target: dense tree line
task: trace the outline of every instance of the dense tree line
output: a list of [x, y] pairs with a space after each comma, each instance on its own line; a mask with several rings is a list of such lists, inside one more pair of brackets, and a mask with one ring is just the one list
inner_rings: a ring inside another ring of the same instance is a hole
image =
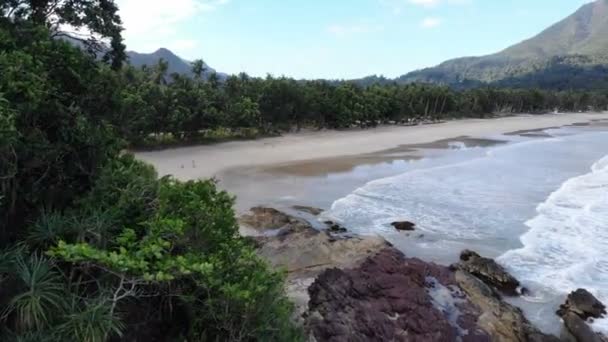
[[[113, 1], [9, 1], [0, 1], [0, 212], [0, 341], [7, 341], [257, 341], [298, 341], [301, 333], [291, 323], [291, 305], [284, 294], [283, 274], [270, 270], [256, 255], [250, 243], [239, 235], [231, 196], [218, 190], [212, 181], [180, 182], [169, 177], [159, 179], [153, 168], [124, 153], [123, 127], [115, 126], [118, 121], [135, 128], [149, 118], [136, 116], [150, 110], [159, 116], [167, 115], [161, 102], [168, 92], [185, 110], [172, 108], [171, 116], [181, 113], [190, 120], [185, 111], [196, 106], [203, 97], [190, 94], [188, 88], [177, 88], [177, 81], [169, 88], [162, 78], [143, 82], [121, 70], [120, 24]], [[115, 42], [113, 50], [106, 53], [107, 58], [96, 59], [97, 53], [89, 53], [88, 42], [83, 42], [83, 51], [54, 37], [56, 21], [88, 29]], [[243, 101], [232, 104], [231, 111], [241, 113], [252, 103]], [[132, 111], [132, 117], [119, 116]]]
[[385, 81], [362, 85], [357, 82], [301, 81], [283, 77], [252, 78], [245, 74], [235, 75], [222, 80], [214, 74], [207, 78], [200, 76], [205, 72], [202, 61], [193, 62], [194, 79], [177, 74], [167, 75], [167, 63], [161, 59], [158, 64], [140, 69], [127, 67], [117, 76], [116, 85], [122, 89], [122, 106], [116, 125], [123, 128], [123, 135], [136, 145], [164, 144], [185, 141], [199, 142], [207, 139], [242, 136], [247, 137], [298, 129], [303, 127], [340, 129], [354, 127], [366, 128], [382, 124], [413, 124], [459, 117], [485, 117], [497, 114], [561, 112], [604, 110], [608, 107], [608, 91], [555, 91], [535, 89], [483, 87], [459, 91], [443, 86], [424, 84], [401, 85]]

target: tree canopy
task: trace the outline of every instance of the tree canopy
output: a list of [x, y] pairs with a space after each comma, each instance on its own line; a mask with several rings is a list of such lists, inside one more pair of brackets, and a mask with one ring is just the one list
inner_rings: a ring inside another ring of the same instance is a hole
[[[61, 23], [91, 25], [103, 34], [115, 34], [104, 24], [119, 23], [112, 1], [16, 2], [2, 3], [3, 16], [0, 24], [0, 165], [0, 341], [115, 341], [119, 340], [260, 341], [298, 341], [302, 336], [291, 320], [292, 305], [284, 295], [283, 274], [268, 267], [255, 253], [250, 243], [239, 235], [233, 207], [234, 198], [218, 189], [213, 181], [182, 182], [169, 178], [159, 178], [154, 169], [125, 152], [127, 133], [146, 122], [128, 112], [155, 110], [158, 95], [167, 91], [165, 82], [151, 76], [150, 82], [140, 82], [127, 70], [112, 70], [112, 63], [86, 53], [65, 40], [56, 39], [52, 21], [38, 19], [47, 15], [52, 3]], [[239, 125], [260, 115], [254, 103], [243, 99], [235, 103], [233, 110], [240, 114]], [[183, 100], [173, 113], [182, 117], [197, 103], [187, 101], [197, 100], [185, 88], [174, 94]], [[142, 93], [129, 93], [129, 89], [141, 89]]]

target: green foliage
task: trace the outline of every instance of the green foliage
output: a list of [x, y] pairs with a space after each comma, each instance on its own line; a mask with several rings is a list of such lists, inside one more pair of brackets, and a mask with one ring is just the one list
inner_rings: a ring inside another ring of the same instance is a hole
[[[81, 0], [59, 1], [47, 0], [25, 1], [9, 0], [0, 2], [0, 13], [3, 17], [9, 17], [18, 22], [30, 22], [38, 26], [56, 28], [61, 25], [68, 25], [74, 28], [93, 33], [97, 38], [80, 39], [57, 32], [52, 32], [55, 37], [63, 37], [76, 41], [85, 47], [90, 53], [95, 54], [103, 52], [103, 61], [110, 61], [115, 70], [121, 66], [126, 57], [121, 35], [122, 23], [118, 14], [118, 8], [113, 0], [105, 0], [93, 1]], [[103, 50], [101, 39], [108, 38], [110, 42], [110, 49]]]
[[153, 212], [156, 198], [159, 188], [159, 184], [157, 180], [157, 174], [153, 167], [135, 160], [132, 154], [124, 154], [108, 162], [107, 166], [101, 170], [89, 194], [79, 200], [80, 206], [99, 212], [108, 212], [112, 219], [127, 226], [131, 226], [144, 220]]
[[[48, 0], [26, 3], [13, 20], [0, 19], [0, 189], [0, 247], [11, 247], [0, 253], [0, 313], [2, 326], [0, 339], [11, 341], [90, 341], [159, 339], [195, 340], [298, 340], [300, 335], [291, 322], [291, 306], [284, 294], [282, 274], [270, 270], [239, 235], [230, 194], [218, 190], [213, 181], [182, 182], [169, 178], [158, 179], [155, 170], [122, 150], [124, 144], [117, 134], [132, 141], [144, 141], [150, 136], [168, 136], [180, 141], [200, 134], [222, 138], [257, 135], [262, 117], [254, 95], [236, 97], [229, 105], [217, 78], [191, 80], [174, 74], [170, 83], [165, 62], [142, 73], [128, 68], [119, 73], [65, 42], [51, 38], [52, 33], [36, 18], [40, 10], [48, 10]], [[119, 23], [112, 0], [96, 2], [57, 1], [57, 19], [79, 27], [91, 24], [113, 38]], [[3, 15], [14, 9], [17, 2], [0, 3]], [[233, 91], [241, 91], [240, 78]], [[226, 130], [224, 125], [239, 125]]]
[[11, 40], [0, 42], [6, 49], [0, 56], [0, 70], [4, 70], [0, 83], [0, 93], [3, 97], [0, 122], [3, 132], [2, 157], [0, 186], [5, 197], [0, 208], [0, 242], [10, 240], [25, 232], [17, 232], [15, 228], [33, 219], [40, 209], [58, 207], [68, 204], [79, 194], [87, 191], [101, 166], [112, 156], [118, 153], [121, 143], [114, 138], [111, 127], [103, 121], [103, 112], [113, 111], [112, 107], [104, 106], [107, 94], [97, 88], [103, 75], [92, 59], [66, 43], [50, 39], [45, 29], [33, 29], [22, 35], [17, 29], [0, 27], [0, 31], [7, 33]]
[[34, 331], [39, 331], [46, 327], [53, 320], [56, 313], [61, 312], [65, 304], [64, 299], [65, 292], [61, 277], [53, 268], [49, 260], [35, 254], [29, 257], [19, 254], [14, 259], [7, 276], [14, 282], [14, 294], [7, 304], [1, 315], [2, 320], [11, 322], [14, 329], [19, 332]]
[[[148, 147], [217, 142], [229, 139], [252, 138], [305, 127], [342, 129], [355, 127], [368, 128], [383, 124], [414, 124], [438, 121], [454, 117], [486, 117], [494, 114], [535, 113], [556, 111], [603, 110], [608, 107], [608, 100], [600, 90], [586, 97], [587, 92], [571, 91], [569, 84], [579, 84], [584, 79], [604, 79], [605, 73], [592, 68], [583, 73], [570, 71], [578, 77], [568, 77], [570, 83], [558, 83], [549, 76], [539, 77], [534, 74], [527, 78], [505, 80], [496, 87], [487, 87], [480, 83], [473, 89], [459, 91], [443, 86], [427, 84], [399, 84], [381, 79], [356, 82], [297, 81], [283, 77], [252, 78], [244, 74], [229, 77], [223, 82], [196, 76], [192, 79], [182, 75], [172, 75], [172, 82], [165, 82], [166, 64], [162, 60], [156, 67], [139, 70], [128, 68], [122, 72], [128, 86], [122, 92], [124, 106], [114, 121], [134, 147]], [[554, 91], [532, 89], [508, 89], [510, 85], [558, 89]], [[556, 60], [556, 75], [563, 76], [564, 70]], [[601, 87], [604, 81], [587, 84]], [[464, 89], [472, 84], [459, 83]], [[570, 102], [571, 97], [579, 98], [575, 103]]]
[[113, 336], [122, 337], [122, 333], [126, 327], [124, 323], [113, 313], [111, 304], [103, 298], [83, 302], [75, 298], [67, 309], [67, 313], [64, 317], [64, 322], [57, 326], [55, 334], [63, 341], [73, 341], [102, 342], [107, 341], [109, 336]]
[[[73, 210], [79, 213], [89, 212], [91, 206], [119, 213], [126, 207], [138, 214], [138, 220], [128, 220], [116, 214], [121, 230], [106, 230], [99, 233], [109, 236], [103, 239], [68, 237], [49, 250], [48, 255], [69, 265], [81, 275], [78, 280], [70, 279], [71, 284], [94, 283], [98, 293], [108, 293], [108, 301], [113, 308], [110, 313], [122, 312], [126, 317], [138, 314], [138, 308], [130, 306], [128, 300], [135, 300], [144, 307], [153, 304], [144, 299], [159, 297], [159, 292], [179, 301], [173, 305], [187, 306], [197, 319], [179, 333], [197, 340], [207, 338], [215, 340], [281, 340], [297, 338], [299, 331], [293, 327], [290, 318], [292, 307], [284, 295], [282, 274], [270, 271], [238, 233], [238, 228], [232, 207], [234, 199], [226, 193], [218, 190], [213, 181], [180, 182], [169, 178], [158, 180], [147, 166], [126, 154], [107, 165], [92, 190], [79, 202], [81, 206]], [[157, 189], [145, 196], [146, 200], [139, 202], [133, 200], [142, 189]], [[171, 315], [164, 315], [162, 319], [170, 321], [174, 319]], [[96, 274], [101, 271], [106, 275], [100, 278]], [[183, 326], [184, 322], [175, 322], [175, 326]], [[94, 278], [83, 277], [85, 273]]]
[[36, 221], [29, 230], [25, 239], [30, 246], [44, 250], [45, 250], [59, 242], [63, 238], [75, 232], [74, 231], [73, 221], [68, 217], [55, 212], [42, 211]]

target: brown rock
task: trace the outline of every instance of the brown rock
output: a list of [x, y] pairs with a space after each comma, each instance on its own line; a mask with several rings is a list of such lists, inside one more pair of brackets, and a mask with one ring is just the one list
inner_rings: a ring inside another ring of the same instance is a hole
[[490, 335], [491, 341], [508, 342], [525, 342], [529, 341], [538, 342], [558, 342], [558, 338], [550, 335], [546, 335], [537, 330], [525, 317], [521, 310], [509, 304], [502, 301], [495, 290], [473, 275], [465, 271], [457, 270], [455, 273], [455, 280], [466, 294], [469, 301], [479, 309], [481, 313], [478, 318], [477, 322], [478, 326]]
[[399, 222], [394, 222], [390, 224], [397, 230], [400, 231], [414, 231], [416, 226], [414, 223], [407, 221], [403, 221]]
[[601, 335], [595, 333], [579, 315], [571, 311], [568, 311], [562, 316], [565, 326], [568, 331], [574, 338], [578, 342], [602, 342], [604, 341]]
[[329, 268], [349, 268], [356, 267], [368, 257], [387, 247], [388, 243], [380, 237], [332, 237], [329, 233], [317, 231], [307, 222], [291, 218], [292, 223], [287, 224], [276, 236], [268, 237], [260, 237], [256, 238], [257, 253], [269, 262], [272, 267], [286, 269], [288, 273], [287, 286], [287, 294], [295, 304], [297, 313], [301, 314], [306, 310], [308, 303], [308, 287], [321, 272]]
[[299, 221], [299, 220], [273, 208], [255, 207], [250, 210], [251, 214], [242, 215], [239, 221], [239, 223], [258, 230], [270, 230], [282, 228], [288, 225]]
[[572, 312], [580, 316], [583, 320], [587, 320], [589, 318], [602, 318], [606, 313], [606, 306], [602, 303], [588, 291], [584, 289], [577, 289], [577, 290], [569, 294], [565, 304], [561, 305], [557, 313], [560, 316], [565, 316], [568, 312]]
[[465, 271], [474, 275], [487, 284], [509, 295], [517, 295], [520, 284], [519, 281], [512, 276], [501, 266], [493, 260], [488, 258], [482, 257], [475, 252], [466, 250], [461, 253], [460, 262], [451, 267]]
[[[316, 341], [455, 341], [460, 339], [464, 341], [489, 341], [487, 334], [475, 327], [475, 309], [462, 298], [458, 298], [457, 305], [460, 313], [453, 322], [448, 319], [449, 315], [436, 306], [430, 293], [432, 286], [442, 286], [446, 288], [455, 286], [453, 274], [448, 268], [414, 259], [406, 259], [399, 251], [388, 247], [376, 255], [367, 259], [361, 266], [350, 270], [330, 269], [321, 274], [309, 289], [310, 297], [307, 327]], [[438, 285], [430, 285], [429, 278], [433, 279]]]

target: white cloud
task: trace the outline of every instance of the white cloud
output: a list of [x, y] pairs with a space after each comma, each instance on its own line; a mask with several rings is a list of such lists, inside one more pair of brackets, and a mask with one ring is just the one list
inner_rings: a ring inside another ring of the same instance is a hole
[[335, 36], [342, 37], [350, 35], [357, 34], [373, 33], [383, 31], [384, 27], [379, 25], [359, 24], [349, 25], [333, 24], [328, 27], [327, 31]]
[[441, 25], [442, 24], [442, 20], [440, 18], [434, 17], [428, 17], [423, 19], [420, 25], [421, 25], [421, 27], [428, 29], [435, 28]]
[[[123, 34], [129, 49], [157, 48], [163, 45], [168, 45], [173, 42], [183, 47], [185, 40], [176, 38], [178, 25], [204, 12], [212, 11], [222, 5], [227, 4], [230, 0], [117, 0], [120, 14], [125, 30]], [[154, 43], [157, 47], [153, 47]]]

